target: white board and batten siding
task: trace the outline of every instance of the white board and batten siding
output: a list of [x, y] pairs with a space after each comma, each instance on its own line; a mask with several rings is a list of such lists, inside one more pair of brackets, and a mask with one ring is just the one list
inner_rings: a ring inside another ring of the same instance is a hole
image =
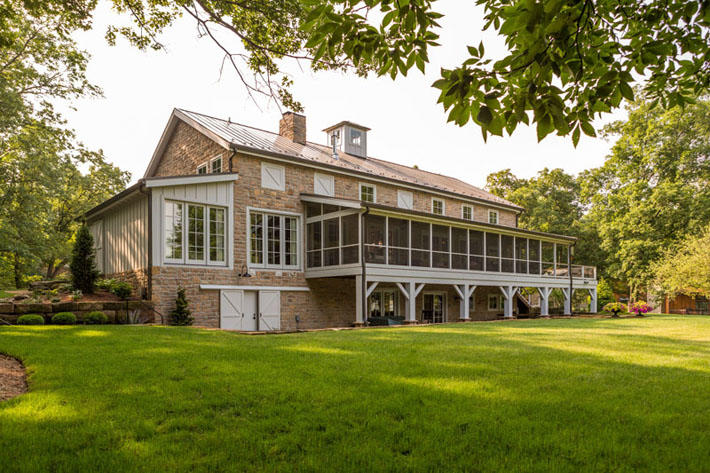
[[153, 266], [163, 266], [165, 248], [163, 239], [165, 220], [164, 214], [166, 201], [172, 200], [181, 202], [201, 204], [222, 207], [226, 208], [225, 237], [225, 257], [227, 262], [227, 266], [210, 266], [215, 269], [224, 268], [233, 268], [234, 216], [234, 181], [215, 182], [159, 187], [152, 187], [152, 232]]
[[93, 237], [98, 270], [108, 275], [134, 270], [147, 268], [148, 264], [148, 199], [144, 194], [132, 198], [102, 214], [95, 219], [88, 222], [89, 227]]

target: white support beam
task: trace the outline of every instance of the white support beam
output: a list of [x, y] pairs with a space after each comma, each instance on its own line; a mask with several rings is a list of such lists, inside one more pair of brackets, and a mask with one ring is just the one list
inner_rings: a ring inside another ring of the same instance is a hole
[[355, 278], [355, 289], [356, 305], [355, 323], [361, 326], [364, 322], [364, 318], [363, 291], [363, 279], [361, 275], [357, 275]]
[[541, 316], [545, 317], [549, 316], [549, 296], [553, 288], [549, 287], [536, 287], [539, 293], [541, 298]]
[[589, 289], [588, 289], [590, 296], [590, 313], [597, 313], [598, 309], [597, 304], [597, 291], [596, 286], [595, 288]]
[[463, 293], [462, 290], [457, 283], [453, 285], [453, 286], [456, 292], [461, 299], [465, 298], [464, 293], [467, 290], [465, 289], [466, 285], [465, 284], [461, 286], [464, 288]]
[[402, 283], [397, 282], [396, 285], [400, 291], [403, 296], [408, 300], [409, 298], [409, 294], [408, 289], [405, 288], [402, 284]]
[[405, 319], [407, 323], [416, 323], [416, 299], [418, 292], [416, 289], [416, 282], [411, 281], [407, 283], [408, 294], [406, 307], [405, 314]]
[[469, 288], [468, 284], [464, 284], [460, 285], [454, 285], [454, 289], [455, 289], [460, 298], [460, 315], [459, 319], [463, 321], [469, 320], [469, 315], [470, 307], [468, 295], [469, 293]]
[[473, 294], [475, 290], [478, 286], [474, 285], [470, 285], [467, 293], [467, 297], [470, 298]]
[[518, 289], [518, 287], [512, 286], [498, 286], [504, 296], [504, 317], [509, 318], [513, 318], [513, 304], [514, 296]]
[[368, 286], [366, 294], [368, 298], [374, 290], [378, 285], [380, 283], [376, 282], [373, 282]]
[[571, 315], [571, 299], [572, 293], [571, 295], [570, 290], [567, 286], [567, 288], [561, 288], [562, 291], [564, 296], [564, 315]]
[[[414, 297], [417, 297], [424, 287], [425, 285], [425, 283], [420, 283], [422, 284], [416, 284], [416, 288], [414, 292]], [[411, 283], [414, 284], [416, 283]]]

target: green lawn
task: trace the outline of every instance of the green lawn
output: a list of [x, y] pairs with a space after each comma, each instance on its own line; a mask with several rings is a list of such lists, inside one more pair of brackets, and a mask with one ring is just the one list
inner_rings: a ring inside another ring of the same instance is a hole
[[14, 295], [2, 289], [0, 289], [0, 299], [10, 298]]
[[655, 316], [641, 319], [559, 319], [258, 336], [185, 328], [157, 327], [0, 327], [0, 351], [23, 359], [30, 372], [30, 393], [0, 405], [0, 472], [189, 471], [571, 471], [708, 471], [710, 467], [710, 317]]

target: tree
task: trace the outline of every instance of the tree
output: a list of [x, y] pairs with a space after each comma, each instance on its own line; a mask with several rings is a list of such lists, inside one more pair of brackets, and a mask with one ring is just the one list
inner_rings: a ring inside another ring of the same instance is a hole
[[188, 300], [186, 299], [185, 288], [179, 287], [177, 291], [176, 303], [176, 307], [170, 314], [172, 325], [183, 326], [187, 326], [192, 325], [193, 321], [194, 320], [188, 307]]
[[80, 2], [50, 2], [0, 3], [0, 135], [0, 229], [0, 254], [5, 262], [10, 259], [15, 286], [20, 286], [23, 273], [41, 267], [47, 277], [52, 277], [64, 266], [71, 250], [70, 239], [76, 229], [75, 217], [124, 187], [130, 176], [107, 162], [102, 153], [86, 150], [53, 107], [56, 100], [69, 100], [84, 95], [98, 95], [100, 90], [88, 82], [85, 76], [88, 55], [77, 48], [70, 35], [75, 27], [87, 27], [86, 19], [94, 3], [86, 5], [83, 21], [79, 16], [64, 11], [80, 7]]
[[73, 287], [80, 290], [84, 293], [93, 293], [96, 280], [99, 276], [99, 272], [96, 267], [94, 244], [93, 238], [87, 226], [82, 224], [77, 233], [76, 240], [74, 244], [70, 266]]
[[515, 176], [507, 169], [491, 174], [487, 178], [487, 190], [524, 208], [524, 212], [520, 215], [518, 223], [521, 228], [551, 233], [563, 234], [577, 237], [574, 260], [580, 264], [598, 266], [599, 272], [603, 275], [604, 265], [604, 255], [599, 249], [594, 225], [586, 216], [586, 210], [580, 198], [581, 186], [578, 179], [560, 169], [543, 168], [534, 178], [524, 179]]
[[[494, 29], [504, 40], [509, 52], [497, 60], [486, 55], [485, 46], [473, 34], [462, 65], [441, 71], [441, 78], [432, 85], [441, 91], [439, 99], [450, 120], [462, 126], [471, 121], [480, 126], [483, 136], [512, 134], [520, 123], [536, 125], [538, 140], [555, 131], [561, 135], [571, 134], [576, 146], [582, 133], [595, 137], [592, 119], [620, 107], [623, 100], [634, 100], [633, 81], [643, 82], [645, 96], [666, 108], [689, 103], [710, 86], [710, 1], [688, 0], [476, 0], [485, 12], [485, 29]], [[372, 72], [380, 76], [406, 75], [414, 66], [423, 72], [429, 60], [429, 49], [438, 46], [438, 21], [443, 15], [433, 10], [434, 0], [264, 0], [257, 2], [221, 0], [112, 0], [114, 8], [132, 18], [132, 26], [110, 26], [106, 36], [111, 44], [121, 35], [140, 48], [163, 48], [159, 35], [183, 15], [191, 17], [198, 26], [199, 35], [210, 38], [224, 54], [223, 64], [231, 65], [251, 94], [268, 96], [299, 112], [302, 108], [291, 92], [292, 80], [280, 70], [282, 59], [307, 60], [313, 69], [348, 69], [362, 75]], [[46, 8], [32, 2], [34, 10], [57, 11], [72, 18], [71, 26], [87, 28], [96, 2], [52, 0]]]
[[632, 297], [644, 289], [652, 279], [651, 263], [659, 259], [665, 250], [687, 235], [700, 233], [710, 218], [710, 102], [704, 98], [696, 104], [664, 110], [653, 108], [652, 101], [640, 100], [629, 107], [628, 120], [611, 124], [604, 130], [607, 136], [618, 138], [603, 166], [585, 173], [582, 182], [582, 198], [590, 208], [589, 217], [598, 231], [602, 249], [607, 253], [608, 273], [614, 278], [629, 282]]
[[664, 294], [673, 297], [679, 294], [683, 294], [693, 297], [700, 295], [710, 296], [710, 223], [701, 234], [689, 235], [675, 246], [666, 250], [659, 261], [655, 262], [652, 266], [654, 277], [654, 286]]

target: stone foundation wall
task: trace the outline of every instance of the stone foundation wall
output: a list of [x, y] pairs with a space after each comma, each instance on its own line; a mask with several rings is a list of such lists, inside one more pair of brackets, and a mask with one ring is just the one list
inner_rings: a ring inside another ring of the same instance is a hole
[[72, 302], [50, 303], [0, 303], [0, 318], [15, 324], [18, 317], [25, 314], [39, 314], [45, 318], [45, 323], [49, 323], [53, 315], [60, 312], [73, 312], [77, 317], [78, 322], [83, 321], [84, 316], [93, 311], [101, 311], [108, 317], [109, 323], [126, 323], [128, 312], [135, 310], [140, 310], [141, 320], [145, 323], [152, 323], [156, 321], [150, 303], [143, 301], [126, 301], [124, 302]]
[[148, 286], [148, 271], [144, 268], [124, 272], [105, 275], [104, 277], [108, 279], [114, 279], [126, 282], [133, 286], [133, 296], [143, 299], [147, 298]]

